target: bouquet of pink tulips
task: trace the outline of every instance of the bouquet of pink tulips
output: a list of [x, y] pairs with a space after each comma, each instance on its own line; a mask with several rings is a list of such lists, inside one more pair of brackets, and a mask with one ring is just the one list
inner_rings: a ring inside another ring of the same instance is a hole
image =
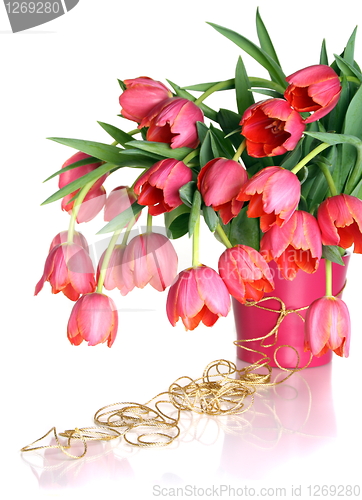
[[[335, 55], [331, 64], [326, 45], [322, 43], [319, 62], [285, 76], [263, 21], [257, 11], [258, 45], [235, 32], [217, 25], [210, 25], [255, 59], [270, 74], [268, 79], [248, 76], [241, 56], [237, 62], [234, 77], [229, 80], [182, 87], [168, 81], [167, 85], [149, 77], [121, 80], [120, 113], [125, 123], [134, 122], [129, 132], [104, 122], [99, 124], [111, 137], [112, 144], [61, 138], [51, 139], [77, 150], [52, 177], [58, 176], [60, 189], [43, 203], [61, 200], [61, 207], [70, 214], [69, 230], [58, 234], [52, 241], [42, 277], [36, 287], [36, 295], [49, 282], [53, 293], [61, 292], [75, 303], [68, 324], [68, 340], [76, 346], [84, 340], [93, 345], [106, 342], [110, 347], [116, 338], [118, 318], [117, 305], [103, 290], [118, 289], [123, 296], [149, 284], [158, 291], [168, 290], [166, 310], [169, 321], [174, 327], [180, 318], [186, 329], [193, 330], [201, 323], [210, 327], [230, 310], [231, 296], [240, 302], [257, 301], [275, 288], [269, 262], [274, 260], [285, 280], [293, 280], [298, 272], [315, 273], [323, 257], [326, 261], [326, 293], [309, 306], [305, 324], [305, 348], [318, 357], [330, 349], [340, 356], [348, 356], [351, 329], [348, 310], [344, 302], [332, 294], [331, 282], [332, 262], [343, 265], [342, 256], [351, 246], [355, 253], [362, 253], [362, 74], [354, 58], [355, 31], [340, 54]], [[94, 218], [102, 209], [107, 223], [99, 232], [114, 234], [95, 271], [85, 237], [74, 227]], [[199, 262], [200, 226], [201, 220], [226, 247], [215, 270]], [[189, 268], [178, 273], [178, 259], [171, 240], [187, 235], [192, 236], [192, 257]], [[226, 90], [235, 91], [235, 109], [212, 109], [206, 103], [208, 95]], [[133, 226], [144, 208], [147, 212], [147, 231], [128, 240]], [[163, 214], [167, 236], [152, 231], [152, 217]], [[137, 168], [133, 185], [125, 186], [121, 176], [123, 167]], [[110, 175], [118, 177], [120, 185], [107, 194], [103, 185]]]

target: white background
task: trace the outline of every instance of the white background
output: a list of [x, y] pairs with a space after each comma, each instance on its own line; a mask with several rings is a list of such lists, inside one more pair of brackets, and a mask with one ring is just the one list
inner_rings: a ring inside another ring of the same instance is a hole
[[[12, 35], [4, 7], [0, 5], [1, 93], [1, 274], [1, 421], [0, 456], [4, 498], [73, 498], [111, 495], [116, 499], [128, 494], [129, 498], [153, 498], [153, 485], [160, 484], [166, 488], [189, 485], [199, 488], [222, 484], [237, 487], [286, 487], [291, 496], [291, 488], [301, 485], [306, 499], [308, 484], [351, 485], [359, 484], [357, 449], [361, 446], [359, 408], [361, 328], [359, 283], [362, 269], [361, 257], [353, 255], [345, 297], [350, 309], [354, 331], [350, 359], [335, 358], [325, 370], [312, 369], [296, 377], [279, 393], [268, 393], [265, 400], [278, 409], [277, 414], [260, 411], [265, 417], [246, 417], [241, 432], [233, 436], [226, 420], [185, 416], [184, 428], [191, 427], [171, 449], [133, 451], [121, 444], [78, 463], [58, 457], [43, 461], [43, 455], [21, 455], [19, 449], [55, 426], [58, 430], [91, 425], [94, 412], [100, 407], [116, 401], [147, 401], [181, 375], [200, 376], [205, 364], [217, 358], [235, 359], [233, 318], [220, 319], [212, 330], [202, 327], [187, 333], [180, 324], [174, 329], [165, 316], [165, 295], [152, 290], [134, 291], [125, 298], [114, 292], [119, 309], [119, 331], [114, 347], [71, 346], [66, 337], [66, 325], [72, 304], [61, 294], [52, 297], [48, 283], [37, 297], [33, 296], [35, 285], [41, 275], [49, 244], [54, 235], [68, 227], [69, 215], [61, 212], [58, 203], [41, 207], [40, 203], [57, 189], [56, 180], [41, 184], [75, 151], [45, 139], [54, 136], [112, 142], [97, 123], [97, 119], [131, 131], [135, 124], [117, 117], [119, 89], [117, 80], [146, 75], [165, 82], [167, 78], [181, 85], [232, 78], [240, 50], [206, 24], [206, 20], [234, 29], [257, 43], [254, 17], [258, 5], [286, 74], [318, 62], [321, 41], [325, 36], [329, 54], [340, 53], [353, 29], [362, 19], [360, 3], [346, 0], [337, 6], [328, 1], [233, 1], [147, 1], [127, 2], [82, 0], [65, 16], [27, 32]], [[213, 267], [222, 248], [205, 231], [200, 260]], [[93, 255], [98, 255], [105, 243], [93, 234], [104, 225], [101, 215], [82, 229], [92, 246]], [[186, 237], [175, 244], [180, 254], [180, 270], [190, 264], [190, 243]], [[208, 100], [209, 106], [234, 108], [233, 96], [226, 92]], [[115, 185], [132, 181], [132, 171], [106, 181], [105, 187], [110, 191]], [[245, 59], [250, 76], [265, 76], [262, 70], [245, 55]], [[361, 62], [362, 40], [358, 33], [356, 57]]]

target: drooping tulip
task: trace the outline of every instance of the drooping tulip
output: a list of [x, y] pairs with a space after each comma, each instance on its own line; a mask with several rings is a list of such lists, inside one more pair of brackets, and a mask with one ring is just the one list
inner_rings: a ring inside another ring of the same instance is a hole
[[85, 294], [93, 292], [96, 286], [94, 275], [94, 270], [92, 262], [88, 253], [83, 247], [74, 243], [66, 243], [54, 246], [48, 255], [45, 263], [43, 275], [37, 284], [35, 290], [35, 296], [41, 291], [46, 280], [51, 284], [53, 294], [61, 292], [71, 300], [76, 301], [81, 294]]
[[348, 357], [349, 353], [351, 330], [350, 318], [348, 309], [344, 301], [338, 297], [326, 296], [313, 301], [307, 311], [305, 323], [305, 351], [311, 351], [314, 356], [319, 357], [326, 353], [330, 349], [338, 355], [342, 357]]
[[259, 252], [249, 246], [243, 245], [238, 245], [234, 247], [226, 249], [220, 257], [218, 265], [219, 269], [219, 273], [225, 284], [230, 294], [241, 303], [245, 303], [248, 300], [258, 301], [262, 298], [265, 292], [270, 292], [275, 288], [271, 271], [266, 261]]
[[119, 102], [122, 108], [121, 111], [122, 116], [130, 120], [140, 123], [150, 112], [156, 105], [172, 96], [171, 91], [163, 84], [148, 77], [137, 77], [139, 78], [123, 80], [127, 89], [120, 95]]
[[[77, 223], [89, 222], [89, 221], [94, 219], [103, 208], [105, 204], [106, 200], [106, 190], [102, 185], [94, 189], [93, 186], [85, 197], [83, 201], [80, 206], [76, 219]], [[62, 200], [61, 205], [62, 210], [67, 211], [71, 216], [75, 200], [71, 201], [78, 191], [76, 191], [65, 196]]]
[[230, 295], [222, 279], [216, 271], [204, 265], [200, 265], [183, 271], [178, 275], [176, 282], [170, 288], [168, 294], [166, 307], [168, 319], [174, 327], [180, 318], [187, 330], [194, 330], [201, 322], [207, 326], [211, 326], [217, 321], [220, 316], [227, 316], [230, 309]]
[[[107, 290], [113, 290], [114, 288], [118, 288], [123, 296], [127, 295], [130, 290], [126, 286], [122, 278], [121, 269], [125, 247], [124, 245], [115, 245], [112, 251], [110, 259], [105, 273], [104, 286]], [[107, 250], [105, 250], [102, 255], [99, 261], [97, 269], [97, 282], [98, 282], [105, 255]], [[131, 290], [134, 286], [133, 284]]]
[[152, 216], [168, 212], [181, 205], [182, 201], [179, 194], [179, 189], [184, 185], [192, 180], [192, 171], [181, 161], [169, 158], [160, 161], [155, 164], [144, 173], [135, 183], [134, 190], [138, 198], [138, 204], [149, 206], [149, 212]]
[[260, 252], [268, 263], [273, 259], [277, 264], [283, 278], [292, 281], [300, 269], [308, 273], [313, 273], [317, 270], [322, 254], [322, 243], [320, 230], [316, 219], [310, 213], [298, 210], [292, 216], [282, 227], [275, 225], [268, 231], [263, 236], [260, 243]]
[[[118, 186], [112, 190], [109, 194], [105, 203], [104, 212], [104, 220], [108, 222], [110, 221], [118, 215], [123, 212], [130, 208], [132, 204], [136, 201], [137, 197], [132, 189], [126, 186]], [[136, 215], [135, 220], [130, 221], [125, 227], [129, 227], [129, 224], [133, 224], [140, 217], [141, 213]]]
[[286, 100], [277, 98], [262, 101], [253, 105], [246, 109], [240, 123], [242, 127], [241, 133], [246, 138], [246, 146], [248, 154], [253, 157], [264, 157], [280, 155], [292, 150], [295, 148], [305, 129], [305, 125], [299, 113], [292, 108]]
[[348, 250], [354, 243], [354, 253], [362, 253], [362, 201], [356, 197], [344, 194], [340, 194], [326, 199], [321, 204], [318, 209], [317, 216], [318, 223], [320, 227], [322, 235], [322, 241], [324, 245], [336, 245]]
[[117, 287], [124, 293], [130, 291], [135, 287], [142, 288], [149, 284], [158, 291], [162, 291], [172, 284], [176, 276], [177, 272], [178, 258], [171, 242], [166, 236], [156, 233], [144, 233], [136, 236], [129, 242], [124, 251], [122, 258], [122, 264], [114, 269], [113, 277]]
[[296, 175], [290, 171], [277, 166], [264, 168], [257, 173], [243, 185], [236, 199], [240, 201], [249, 201], [247, 212], [248, 217], [253, 218], [260, 217], [260, 227], [263, 232], [268, 231], [274, 224], [281, 226], [288, 221], [297, 207], [300, 200], [301, 188], [300, 183]]
[[69, 319], [67, 330], [67, 335], [70, 342], [74, 345], [80, 345], [83, 340], [88, 342], [89, 347], [102, 343], [107, 342], [108, 347], [111, 347], [116, 337], [118, 326], [118, 314], [116, 306], [113, 300], [109, 297], [101, 293], [96, 292], [84, 295], [78, 300], [74, 306]]
[[[50, 245], [49, 252], [56, 246], [67, 242], [68, 238], [68, 231], [63, 231], [59, 233], [53, 238], [53, 239]], [[86, 239], [81, 232], [74, 231], [73, 240], [74, 243], [82, 247], [89, 253], [89, 247]]]
[[342, 88], [339, 78], [335, 71], [329, 65], [313, 65], [300, 70], [287, 77], [286, 80], [289, 84], [284, 94], [284, 96], [293, 108], [300, 113], [305, 112], [314, 112], [303, 122], [308, 123], [318, 120], [330, 112], [336, 105], [339, 99]]
[[206, 206], [212, 206], [215, 211], [219, 211], [219, 214], [224, 224], [227, 224], [230, 220], [238, 215], [244, 203], [235, 199], [239, 193], [241, 188], [246, 182], [248, 178], [245, 168], [239, 162], [222, 158], [217, 158], [206, 163], [199, 173], [197, 182], [198, 188], [201, 193]]
[[179, 97], [172, 97], [156, 105], [146, 117], [140, 122], [139, 128], [148, 127], [146, 138], [149, 141], [160, 142], [169, 144], [171, 148], [178, 148], [183, 147], [196, 148], [199, 143], [197, 128], [196, 123], [204, 121], [204, 117], [200, 108], [191, 101], [187, 99]]

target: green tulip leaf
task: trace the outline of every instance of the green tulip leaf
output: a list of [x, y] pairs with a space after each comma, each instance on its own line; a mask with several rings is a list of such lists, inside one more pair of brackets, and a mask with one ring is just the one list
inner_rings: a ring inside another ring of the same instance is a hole
[[349, 39], [343, 52], [343, 56], [346, 62], [350, 64], [350, 65], [354, 65], [354, 58], [355, 42], [357, 30], [356, 26]]
[[254, 100], [249, 79], [242, 59], [243, 58], [239, 57], [235, 73], [235, 85], [237, 106], [239, 114], [242, 115], [248, 107], [254, 104]]
[[193, 149], [184, 147], [180, 148], [171, 148], [168, 144], [160, 142], [142, 141], [133, 140], [127, 143], [127, 147], [139, 149], [147, 152], [159, 157], [168, 158], [173, 158], [179, 160], [183, 160]]
[[230, 227], [229, 239], [232, 245], [243, 244], [251, 247], [258, 251], [259, 251], [260, 247], [260, 233], [259, 218], [249, 218], [247, 215], [247, 207], [244, 207], [240, 212], [237, 217], [231, 220]]
[[134, 140], [133, 136], [110, 124], [105, 123], [98, 121], [98, 124], [115, 140], [124, 147], [128, 147], [125, 145], [129, 142]]
[[277, 64], [280, 68], [280, 64], [275, 50], [273, 44], [271, 40], [268, 32], [262, 20], [258, 9], [257, 8], [256, 19], [256, 24], [258, 37], [261, 47]]
[[321, 48], [319, 64], [324, 65], [328, 65], [328, 57], [326, 47], [326, 41], [324, 38], [322, 44]]
[[356, 77], [361, 83], [362, 81], [362, 76], [361, 72], [357, 70], [354, 66], [349, 63], [343, 58], [335, 54], [334, 56], [336, 61], [336, 63], [341, 71], [345, 76], [349, 76]]
[[179, 193], [180, 197], [184, 204], [191, 208], [193, 203], [194, 194], [196, 190], [197, 186], [195, 181], [190, 181], [179, 189]]
[[280, 84], [284, 88], [288, 87], [285, 79], [285, 75], [280, 67], [267, 53], [245, 37], [230, 29], [211, 23], [207, 23], [224, 36], [233, 42], [263, 66], [269, 73], [272, 80]]
[[322, 257], [328, 260], [338, 264], [344, 266], [344, 263], [341, 254], [341, 252], [338, 246], [329, 246], [323, 245], [322, 250]]
[[212, 207], [207, 206], [203, 206], [202, 211], [203, 216], [206, 223], [211, 232], [214, 232], [219, 223], [219, 219], [217, 214]]
[[[197, 99], [194, 96], [179, 86], [169, 80], [167, 80], [168, 82], [172, 87], [177, 95], [177, 96], [181, 97], [194, 101]], [[216, 121], [217, 113], [217, 112], [209, 107], [202, 103], [199, 106], [200, 108], [203, 112], [206, 117], [212, 119], [210, 120]]]
[[142, 211], [146, 207], [139, 205], [136, 201], [128, 208], [115, 217], [96, 234], [104, 234], [116, 231], [122, 229], [131, 221], [135, 218], [138, 213]]
[[166, 212], [164, 215], [165, 224], [168, 237], [172, 239], [177, 239], [187, 234], [189, 225], [190, 212], [190, 208], [185, 205], [181, 205], [170, 212]]
[[211, 132], [209, 129], [201, 145], [199, 159], [200, 157], [200, 167], [202, 167], [207, 163], [214, 158], [214, 156], [211, 143]]
[[91, 156], [115, 165], [118, 165], [121, 160], [119, 154], [121, 149], [115, 146], [110, 145], [92, 141], [73, 139], [65, 138], [49, 137], [48, 139], [73, 148], [83, 152]]

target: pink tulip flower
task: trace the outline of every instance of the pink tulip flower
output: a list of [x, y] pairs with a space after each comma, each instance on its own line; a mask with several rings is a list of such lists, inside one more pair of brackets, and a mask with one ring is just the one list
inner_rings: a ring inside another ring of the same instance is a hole
[[249, 201], [247, 215], [251, 218], [260, 217], [260, 227], [263, 232], [267, 231], [275, 224], [281, 226], [288, 221], [297, 207], [300, 200], [301, 188], [300, 183], [296, 175], [290, 171], [277, 166], [264, 168], [258, 172], [248, 181], [243, 185], [236, 199], [240, 201]]
[[180, 317], [187, 331], [188, 330], [193, 330], [198, 326], [200, 322], [207, 326], [211, 326], [217, 321], [220, 316], [227, 316], [230, 309], [230, 296], [225, 284], [217, 272], [210, 268], [203, 265], [182, 271], [179, 275], [175, 283], [170, 287], [167, 299], [166, 309], [168, 318], [171, 324], [175, 326]]
[[318, 208], [317, 217], [322, 234], [322, 241], [324, 245], [336, 245], [348, 250], [354, 243], [354, 253], [362, 253], [362, 201], [356, 197], [344, 194], [341, 194], [325, 199]]
[[298, 112], [315, 112], [303, 122], [308, 123], [318, 120], [330, 112], [336, 105], [339, 99], [342, 88], [340, 82], [339, 77], [331, 67], [327, 65], [313, 65], [297, 71], [285, 79], [289, 84], [285, 92], [284, 96], [293, 108]]
[[[98, 162], [85, 165], [68, 170], [63, 173], [59, 175], [58, 185], [60, 189], [79, 178], [91, 172], [101, 166], [103, 162]], [[62, 166], [62, 169], [76, 162], [84, 160], [91, 158], [89, 155], [82, 152], [77, 152], [65, 162]], [[92, 189], [96, 189], [96, 188], [101, 186], [107, 177], [107, 174], [106, 174], [97, 180]]]
[[88, 252], [82, 247], [74, 243], [70, 244], [66, 243], [54, 246], [48, 255], [46, 260], [43, 274], [36, 286], [35, 291], [35, 296], [39, 293], [47, 280], [51, 285], [53, 294], [61, 292], [71, 300], [76, 301], [81, 294], [85, 294], [93, 292], [96, 286], [93, 265]]
[[147, 233], [136, 236], [129, 242], [124, 251], [122, 258], [122, 265], [116, 267], [113, 274], [116, 285], [122, 291], [131, 291], [134, 287], [143, 288], [148, 284], [159, 291], [163, 291], [172, 284], [177, 274], [178, 257], [170, 241], [166, 236], [156, 233]]
[[[130, 290], [125, 285], [122, 279], [121, 269], [125, 247], [124, 245], [115, 245], [111, 255], [107, 269], [105, 275], [104, 283], [104, 287], [108, 290], [112, 290], [116, 288], [120, 289], [122, 295], [125, 296]], [[98, 281], [100, 273], [101, 268], [103, 264], [105, 254], [107, 250], [105, 250], [102, 255], [99, 261], [97, 269], [97, 281]]]
[[263, 236], [260, 243], [260, 252], [268, 263], [273, 259], [277, 264], [283, 278], [292, 281], [300, 269], [308, 273], [313, 273], [317, 270], [322, 254], [322, 243], [320, 230], [316, 219], [307, 212], [297, 210], [292, 216], [282, 227], [275, 225], [267, 232]]
[[119, 102], [122, 108], [121, 111], [122, 116], [130, 120], [140, 123], [150, 112], [156, 105], [172, 96], [171, 91], [163, 84], [148, 77], [139, 77], [139, 78], [124, 80], [124, 84], [126, 85], [126, 90], [120, 95]]
[[235, 199], [239, 193], [241, 188], [246, 182], [248, 178], [245, 168], [239, 162], [222, 158], [217, 158], [208, 162], [200, 171], [197, 182], [198, 188], [201, 193], [206, 206], [211, 206], [215, 211], [219, 211], [219, 214], [224, 224], [227, 224], [230, 220], [238, 215], [244, 203]]
[[246, 146], [248, 154], [253, 157], [266, 157], [280, 155], [292, 150], [295, 148], [305, 129], [305, 125], [299, 113], [292, 108], [286, 100], [277, 98], [262, 101], [253, 105], [246, 109], [240, 123], [242, 127], [241, 133], [246, 138]]
[[181, 205], [182, 201], [179, 195], [179, 189], [185, 184], [192, 180], [192, 171], [181, 161], [169, 158], [160, 161], [155, 164], [144, 173], [135, 183], [134, 190], [138, 198], [138, 204], [149, 206], [149, 213], [152, 215], [157, 215], [168, 212]]
[[351, 330], [350, 318], [348, 308], [343, 300], [332, 296], [325, 296], [314, 301], [309, 307], [307, 311], [305, 325], [305, 351], [311, 351], [314, 356], [319, 357], [326, 353], [329, 349], [333, 350], [336, 354], [342, 357], [348, 357], [349, 353]]
[[[131, 206], [137, 199], [134, 192], [131, 188], [124, 186], [118, 186], [110, 192], [105, 203], [104, 212], [104, 220], [108, 222], [110, 221], [118, 215], [123, 212], [130, 208]], [[130, 224], [134, 224], [138, 219], [142, 213], [138, 213], [134, 219], [128, 223], [126, 227]]]
[[199, 141], [196, 123], [204, 121], [204, 117], [200, 108], [191, 101], [187, 99], [178, 97], [172, 97], [160, 103], [152, 109], [150, 113], [143, 119], [138, 128], [148, 127], [146, 137], [147, 141], [152, 141], [170, 144], [170, 148], [178, 148], [182, 147], [197, 148]]
[[89, 347], [102, 343], [107, 342], [108, 347], [111, 347], [116, 337], [118, 325], [118, 313], [114, 301], [104, 294], [95, 292], [84, 295], [78, 300], [74, 306], [69, 319], [67, 331], [67, 335], [70, 342], [74, 345], [80, 345], [83, 340], [88, 342]]
[[[83, 201], [80, 206], [76, 219], [77, 223], [89, 222], [90, 220], [94, 219], [103, 208], [105, 204], [106, 200], [106, 192], [104, 186], [100, 186], [95, 189], [92, 187], [85, 197]], [[74, 204], [74, 201], [70, 201], [77, 193], [79, 191], [76, 191], [66, 196], [62, 199], [61, 206], [62, 210], [67, 211], [71, 215]]]
[[[55, 246], [60, 245], [63, 243], [67, 243], [68, 237], [68, 231], [63, 231], [59, 233], [53, 238], [53, 239], [50, 245], [49, 252], [55, 247]], [[89, 247], [86, 238], [80, 232], [74, 231], [73, 242], [77, 245], [81, 246], [82, 247], [89, 253]]]
[[275, 288], [271, 271], [267, 263], [260, 253], [248, 246], [244, 245], [238, 245], [234, 247], [226, 249], [220, 257], [218, 265], [219, 269], [219, 273], [225, 284], [230, 294], [241, 303], [245, 303], [248, 300], [257, 301], [261, 299], [265, 292], [270, 292]]

